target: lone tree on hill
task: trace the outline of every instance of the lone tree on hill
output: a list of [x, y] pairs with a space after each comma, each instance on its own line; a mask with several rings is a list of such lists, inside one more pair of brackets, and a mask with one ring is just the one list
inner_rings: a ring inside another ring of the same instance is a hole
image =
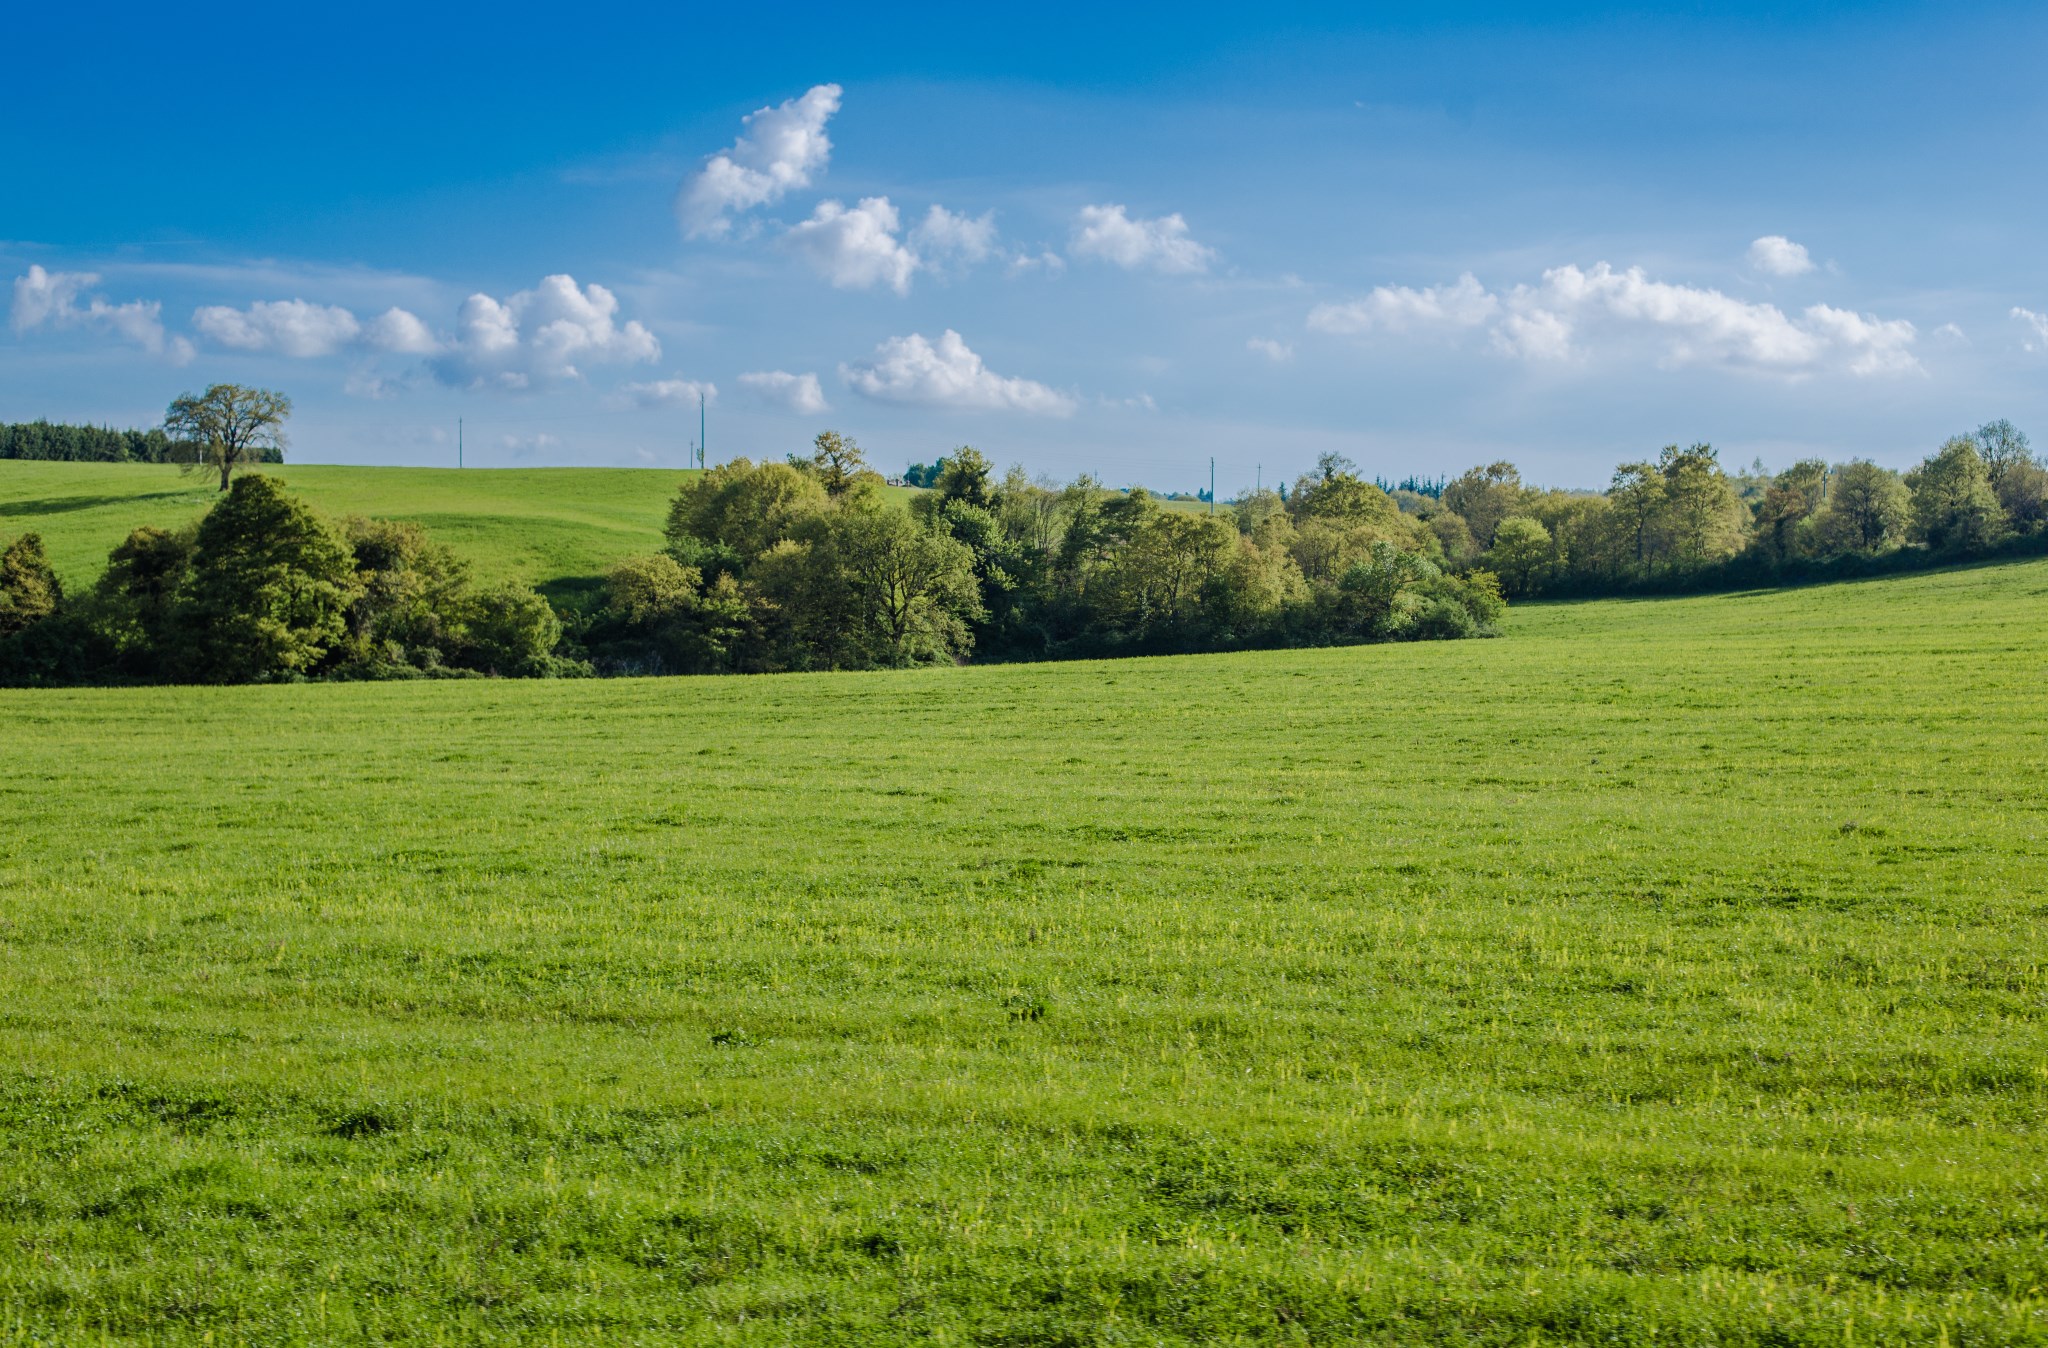
[[227, 492], [233, 470], [259, 460], [270, 449], [281, 453], [286, 443], [282, 425], [293, 409], [289, 397], [279, 393], [232, 384], [214, 384], [201, 395], [184, 394], [169, 405], [163, 427], [172, 440], [182, 446], [188, 468], [219, 468], [221, 492]]

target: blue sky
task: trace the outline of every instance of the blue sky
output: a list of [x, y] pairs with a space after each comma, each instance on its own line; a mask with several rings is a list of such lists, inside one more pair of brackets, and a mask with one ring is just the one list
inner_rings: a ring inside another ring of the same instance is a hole
[[368, 5], [337, 17], [221, 7], [206, 18], [49, 6], [14, 20], [9, 110], [0, 124], [0, 264], [13, 286], [0, 341], [0, 418], [152, 424], [175, 394], [224, 379], [292, 393], [295, 458], [330, 462], [449, 463], [460, 417], [471, 464], [681, 464], [707, 395], [712, 456], [781, 457], [828, 425], [852, 434], [889, 470], [968, 442], [1032, 472], [1192, 489], [1213, 455], [1224, 491], [1298, 472], [1331, 449], [1391, 478], [1508, 457], [1541, 482], [1599, 486], [1617, 460], [1708, 439], [1730, 463], [1860, 455], [1903, 467], [1951, 433], [2001, 415], [2048, 435], [2048, 254], [2042, 250], [2048, 98], [2024, 61], [2048, 36], [2039, 7], [1894, 5], [1618, 7], [1517, 5], [930, 8], [681, 7], [600, 13]]

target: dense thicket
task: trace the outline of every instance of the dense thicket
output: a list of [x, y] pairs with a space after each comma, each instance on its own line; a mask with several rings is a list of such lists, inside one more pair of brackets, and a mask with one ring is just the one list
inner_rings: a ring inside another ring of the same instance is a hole
[[1511, 596], [1569, 595], [1742, 586], [1876, 573], [2008, 553], [2048, 550], [2048, 470], [2035, 460], [2026, 436], [2006, 420], [1952, 438], [1904, 475], [1861, 459], [1833, 465], [1809, 459], [1773, 474], [1758, 466], [1728, 474], [1709, 445], [1668, 446], [1654, 459], [1620, 464], [1605, 492], [1546, 490], [1525, 486], [1513, 464], [1502, 462], [1474, 468], [1445, 485], [1438, 500], [1397, 492], [1396, 501], [1437, 535], [1450, 568], [1485, 567]]
[[555, 656], [562, 626], [543, 597], [518, 587], [475, 588], [462, 561], [415, 525], [374, 519], [326, 520], [289, 494], [271, 477], [253, 473], [239, 478], [195, 527], [176, 532], [140, 527], [113, 550], [101, 581], [77, 595], [64, 595], [36, 534], [22, 535], [0, 552], [0, 684], [43, 684], [128, 682], [245, 683], [300, 678], [395, 678], [479, 674], [525, 675], [578, 672], [582, 666]]
[[[179, 462], [192, 458], [160, 428], [141, 430], [63, 425], [39, 421], [30, 423], [0, 424], [0, 459], [82, 462], [137, 462], [160, 463]], [[282, 450], [272, 450], [263, 455], [262, 462], [282, 462]]]
[[1086, 478], [1061, 486], [1030, 483], [1018, 469], [998, 480], [983, 455], [963, 446], [931, 470], [930, 487], [907, 511], [887, 501], [853, 443], [828, 431], [811, 457], [780, 464], [736, 460], [684, 485], [671, 506], [664, 553], [625, 561], [608, 578], [604, 602], [575, 635], [600, 669], [647, 672], [867, 668], [982, 658], [1019, 659], [1472, 636], [1488, 631], [1504, 608], [1497, 587], [1486, 572], [1447, 573], [1438, 534], [1337, 458], [1327, 458], [1286, 497], [1269, 491], [1214, 515], [1169, 509], [1140, 489], [1115, 493]]

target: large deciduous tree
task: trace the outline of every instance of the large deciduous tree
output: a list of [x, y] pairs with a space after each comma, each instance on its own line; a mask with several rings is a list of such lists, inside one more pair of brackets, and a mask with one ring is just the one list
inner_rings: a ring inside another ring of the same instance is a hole
[[180, 618], [188, 636], [189, 673], [204, 682], [239, 683], [286, 677], [311, 671], [346, 634], [346, 613], [359, 588], [353, 552], [342, 536], [304, 504], [287, 494], [272, 477], [258, 474], [242, 476], [200, 523]]
[[1944, 444], [1942, 448], [1906, 475], [1905, 482], [1911, 493], [1911, 530], [1913, 537], [1938, 551], [1968, 551], [1994, 544], [2005, 532], [2004, 517], [1976, 442], [1969, 436], [1956, 436]]
[[1520, 597], [1536, 594], [1558, 565], [1559, 560], [1551, 532], [1537, 519], [1518, 515], [1502, 520], [1495, 529], [1493, 545], [1485, 555], [1484, 565], [1499, 577], [1504, 590], [1509, 596]]
[[1502, 520], [1521, 512], [1526, 493], [1518, 469], [1510, 462], [1501, 461], [1470, 469], [1445, 486], [1441, 497], [1443, 505], [1460, 516], [1466, 523], [1476, 544], [1483, 549], [1492, 545], [1494, 532]]
[[184, 394], [170, 404], [163, 425], [191, 468], [219, 470], [220, 491], [227, 492], [234, 470], [260, 460], [267, 451], [283, 452], [286, 442], [282, 426], [292, 411], [291, 399], [280, 393], [233, 384], [213, 384], [201, 395]]
[[2001, 487], [2006, 477], [2014, 470], [2034, 463], [2028, 437], [2009, 420], [2003, 418], [1981, 425], [1972, 437], [1994, 491]]
[[1897, 545], [1903, 539], [1910, 514], [1910, 496], [1896, 473], [1866, 460], [1853, 460], [1834, 469], [1832, 485], [1814, 526], [1822, 549], [1828, 553], [1873, 552]]
[[62, 600], [61, 586], [47, 559], [40, 535], [26, 532], [0, 552], [0, 637], [12, 635], [52, 615]]

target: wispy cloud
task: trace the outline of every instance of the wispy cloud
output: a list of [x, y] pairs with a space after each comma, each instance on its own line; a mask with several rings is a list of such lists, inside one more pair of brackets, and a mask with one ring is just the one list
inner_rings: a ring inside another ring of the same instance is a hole
[[1625, 353], [1651, 343], [1662, 365], [1717, 367], [1799, 378], [1833, 370], [1865, 377], [1919, 373], [1915, 325], [1816, 303], [1791, 316], [1771, 304], [1743, 300], [1714, 289], [1651, 280], [1639, 266], [1621, 270], [1603, 262], [1589, 268], [1567, 265], [1546, 270], [1537, 284], [1516, 286], [1502, 294], [1489, 291], [1468, 272], [1451, 285], [1425, 288], [1380, 287], [1359, 301], [1315, 307], [1307, 317], [1311, 329], [1341, 334], [1487, 330], [1494, 351], [1536, 362]]
[[15, 332], [22, 335], [42, 328], [79, 330], [111, 336], [181, 364], [190, 359], [194, 351], [186, 338], [169, 336], [161, 320], [160, 302], [139, 300], [115, 304], [96, 294], [87, 294], [102, 278], [94, 272], [51, 272], [38, 265], [31, 265], [26, 273], [14, 280], [10, 321]]

